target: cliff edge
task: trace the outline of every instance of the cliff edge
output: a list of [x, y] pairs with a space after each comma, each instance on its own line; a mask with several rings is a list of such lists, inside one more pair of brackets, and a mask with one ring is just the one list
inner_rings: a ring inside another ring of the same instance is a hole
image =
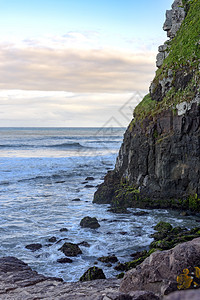
[[125, 132], [124, 139], [119, 152], [114, 170], [107, 173], [103, 182], [99, 187], [94, 196], [94, 203], [110, 203], [117, 213], [119, 207], [179, 208], [200, 211], [200, 0], [175, 0], [171, 10], [166, 11], [166, 20], [163, 27], [169, 38], [164, 44], [160, 46], [156, 64], [158, 68], [155, 77], [150, 85], [149, 92], [134, 110], [133, 119]]

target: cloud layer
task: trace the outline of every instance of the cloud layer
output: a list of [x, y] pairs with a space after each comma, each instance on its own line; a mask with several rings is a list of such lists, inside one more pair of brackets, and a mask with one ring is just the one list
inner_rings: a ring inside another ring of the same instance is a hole
[[21, 47], [8, 43], [0, 44], [0, 89], [40, 90], [47, 91], [64, 91], [82, 93], [87, 93], [98, 92], [102, 93], [107, 92], [115, 93], [124, 92], [130, 92], [134, 90], [145, 90], [148, 88], [154, 69], [155, 54], [151, 52], [142, 53], [133, 53], [129, 51], [121, 51], [113, 49], [92, 49], [64, 47], [56, 48], [35, 44], [29, 40], [26, 43], [26, 47]]

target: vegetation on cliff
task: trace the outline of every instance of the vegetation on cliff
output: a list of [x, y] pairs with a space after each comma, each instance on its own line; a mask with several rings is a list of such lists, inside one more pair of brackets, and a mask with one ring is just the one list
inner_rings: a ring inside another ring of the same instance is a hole
[[132, 124], [136, 121], [141, 121], [148, 116], [154, 116], [166, 109], [176, 110], [176, 105], [184, 101], [191, 101], [199, 90], [200, 82], [200, 71], [199, 67], [200, 61], [200, 4], [200, 0], [192, 0], [190, 1], [183, 1], [184, 7], [186, 12], [186, 16], [179, 30], [174, 38], [165, 43], [168, 47], [168, 55], [165, 59], [161, 67], [157, 71], [151, 86], [151, 93], [144, 97], [144, 98], [135, 109], [134, 114], [135, 119]]

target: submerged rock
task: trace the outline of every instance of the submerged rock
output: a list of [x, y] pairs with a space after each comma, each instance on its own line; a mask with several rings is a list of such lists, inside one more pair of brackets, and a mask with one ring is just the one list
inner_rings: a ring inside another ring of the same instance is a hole
[[99, 268], [95, 266], [90, 268], [81, 276], [80, 281], [90, 281], [100, 279], [104, 279], [106, 278], [102, 270], [102, 269]]
[[32, 244], [26, 245], [25, 248], [31, 250], [32, 251], [36, 251], [42, 248], [42, 245], [39, 243], [34, 243]]
[[54, 237], [52, 237], [47, 240], [51, 243], [55, 243], [57, 240], [57, 238], [53, 236]]
[[100, 261], [104, 263], [115, 263], [119, 260], [118, 259], [115, 255], [109, 255], [111, 256], [106, 256], [100, 257], [99, 256], [98, 261]]
[[85, 247], [90, 247], [90, 244], [88, 242], [84, 241], [77, 244]]
[[66, 228], [62, 228], [61, 227], [60, 232], [67, 232], [69, 230]]
[[94, 177], [90, 176], [86, 178], [85, 177], [85, 181], [93, 181], [94, 179]]
[[72, 260], [71, 259], [66, 257], [67, 258], [63, 258], [57, 259], [58, 264], [59, 263], [71, 263], [74, 261]]
[[101, 224], [99, 224], [97, 219], [95, 217], [91, 217], [87, 216], [83, 218], [80, 223], [80, 226], [84, 228], [88, 228], [95, 229], [101, 226], [99, 225]]
[[65, 242], [62, 247], [57, 250], [64, 252], [63, 253], [67, 256], [76, 256], [80, 254], [82, 254], [82, 252], [78, 245], [76, 244], [71, 243], [67, 242]]

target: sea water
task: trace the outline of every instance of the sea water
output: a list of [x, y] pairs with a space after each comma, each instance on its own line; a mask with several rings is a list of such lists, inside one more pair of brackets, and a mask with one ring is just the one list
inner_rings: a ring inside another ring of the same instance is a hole
[[[141, 209], [130, 209], [131, 214], [114, 214], [108, 211], [108, 205], [98, 205], [92, 203], [94, 193], [108, 170], [113, 169], [123, 136], [125, 128], [0, 128], [0, 256], [14, 256], [29, 264], [33, 269], [45, 275], [61, 277], [66, 281], [77, 281], [86, 270], [96, 264], [98, 257], [115, 254], [121, 263], [131, 259], [130, 254], [148, 247], [152, 239], [150, 235], [154, 232], [153, 226], [162, 220], [170, 222], [174, 226], [192, 227], [196, 225], [194, 217], [183, 217], [177, 212], [165, 210], [144, 210], [149, 213], [140, 217], [133, 214]], [[56, 259], [65, 257], [59, 249], [66, 241], [76, 243], [87, 242], [90, 247], [80, 246], [83, 254], [72, 258], [73, 262], [69, 264], [59, 264]], [[80, 221], [84, 216], [96, 217], [101, 225], [98, 229], [86, 229], [80, 227]], [[98, 261], [97, 266], [103, 269], [106, 277], [114, 277], [118, 272]], [[24, 247], [32, 243], [42, 243], [42, 249], [33, 252]], [[50, 243], [48, 238], [56, 237], [57, 243]], [[86, 177], [93, 177], [94, 180], [87, 181]], [[66, 228], [69, 230], [61, 232], [60, 228]], [[77, 197], [81, 201], [73, 201]]]

